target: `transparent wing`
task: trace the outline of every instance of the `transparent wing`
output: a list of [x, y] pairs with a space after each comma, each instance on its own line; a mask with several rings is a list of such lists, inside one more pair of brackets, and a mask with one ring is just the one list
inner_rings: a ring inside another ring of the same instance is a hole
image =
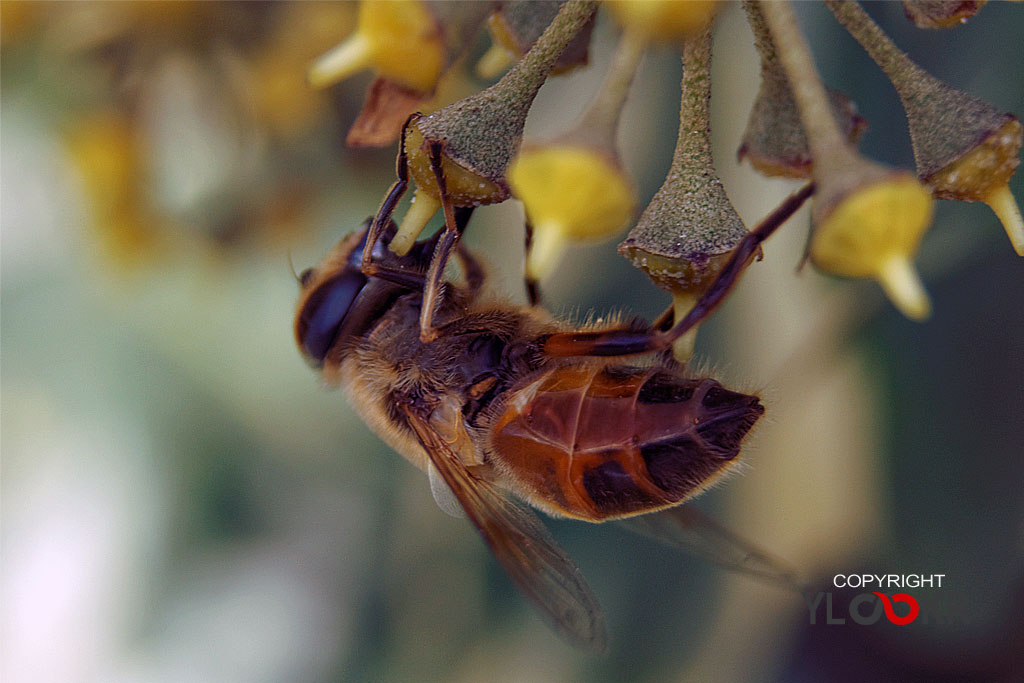
[[513, 502], [495, 486], [473, 475], [443, 439], [431, 427], [427, 418], [419, 413], [413, 406], [405, 405], [404, 410], [412, 427], [434, 466], [509, 576], [557, 632], [575, 645], [594, 651], [603, 651], [606, 647], [606, 636], [602, 611], [576, 566], [556, 544], [538, 518], [531, 512]]
[[621, 526], [637, 533], [653, 538], [673, 547], [702, 558], [722, 567], [768, 580], [804, 593], [806, 588], [795, 571], [783, 562], [720, 525], [692, 504], [685, 504], [654, 513], [618, 520]]
[[432, 495], [439, 508], [448, 515], [457, 518], [465, 518], [466, 516], [461, 504], [452, 491], [445, 482], [436, 468], [432, 464], [428, 464], [428, 476]]

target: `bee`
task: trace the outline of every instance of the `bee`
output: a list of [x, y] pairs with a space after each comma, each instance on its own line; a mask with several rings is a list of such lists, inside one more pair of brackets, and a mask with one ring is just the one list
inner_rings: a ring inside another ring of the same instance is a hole
[[[656, 332], [636, 325], [613, 329], [575, 330], [536, 307], [523, 307], [483, 296], [484, 267], [460, 242], [454, 252], [463, 272], [458, 281], [447, 281], [435, 313], [436, 340], [423, 343], [419, 324], [427, 275], [440, 233], [398, 257], [386, 247], [396, 228], [391, 221], [373, 245], [369, 270], [363, 258], [372, 220], [341, 240], [318, 267], [303, 272], [294, 330], [300, 350], [330, 384], [341, 384], [366, 423], [391, 447], [428, 475], [434, 497], [443, 510], [468, 517], [512, 580], [556, 631], [578, 646], [600, 651], [607, 642], [601, 608], [570, 558], [557, 545], [528, 505], [552, 516], [592, 522], [632, 520], [636, 529], [700, 551], [725, 565], [789, 582], [789, 574], [781, 565], [682, 505], [735, 466], [744, 438], [765, 411], [758, 397], [728, 389], [712, 378], [690, 376], [666, 353], [641, 364], [628, 364], [613, 352], [617, 343], [629, 349]], [[455, 218], [461, 233], [473, 209], [456, 209]], [[581, 348], [596, 349], [594, 355], [580, 355]]]

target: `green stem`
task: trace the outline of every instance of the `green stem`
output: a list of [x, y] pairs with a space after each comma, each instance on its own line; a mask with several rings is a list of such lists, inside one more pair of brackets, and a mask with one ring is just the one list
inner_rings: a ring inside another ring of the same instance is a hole
[[763, 80], [782, 84], [788, 91], [789, 85], [781, 65], [767, 25], [757, 0], [743, 0], [742, 6], [747, 16], [748, 22], [754, 35], [755, 45], [760, 57], [761, 75]]
[[828, 172], [828, 168], [852, 165], [856, 160], [856, 154], [847, 144], [833, 116], [826, 92], [813, 61], [809, 46], [799, 28], [788, 0], [767, 0], [759, 3], [779, 59], [784, 69], [800, 113], [814, 161], [817, 178], [819, 172]]
[[454, 103], [418, 120], [416, 125], [425, 139], [443, 142], [446, 156], [470, 171], [504, 187], [504, 174], [511, 159], [519, 148], [528, 112], [539, 89], [544, 83], [564, 49], [592, 18], [596, 10], [596, 0], [569, 0], [523, 58], [494, 85], [476, 94]]
[[682, 60], [683, 72], [681, 87], [680, 124], [671, 172], [679, 173], [686, 169], [713, 168], [710, 138], [710, 72], [712, 37], [712, 27], [709, 23], [702, 31], [685, 42]]
[[848, 0], [840, 2], [836, 0], [825, 0], [825, 4], [836, 18], [863, 47], [893, 83], [897, 90], [904, 90], [922, 79], [935, 80], [916, 64], [902, 51], [890, 39], [857, 2]]
[[628, 31], [623, 34], [598, 93], [581, 117], [575, 129], [585, 130], [596, 139], [614, 141], [619, 121], [629, 90], [645, 48], [645, 42], [634, 33]]
[[531, 101], [547, 78], [563, 51], [592, 17], [596, 11], [597, 5], [596, 0], [569, 0], [561, 9], [555, 18], [530, 49], [492, 88], [513, 90], [522, 95], [531, 93], [527, 100]]

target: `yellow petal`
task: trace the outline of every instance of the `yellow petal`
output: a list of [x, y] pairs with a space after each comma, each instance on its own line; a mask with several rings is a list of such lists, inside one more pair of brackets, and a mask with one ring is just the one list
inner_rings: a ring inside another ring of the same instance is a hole
[[909, 256], [916, 252], [922, 236], [932, 220], [933, 201], [930, 192], [909, 173], [901, 173], [856, 189], [842, 199], [815, 229], [811, 246], [811, 255], [816, 266], [835, 274], [852, 277], [873, 277], [893, 253]]
[[610, 238], [632, 218], [635, 204], [633, 192], [624, 173], [603, 155], [587, 147], [552, 145], [524, 150], [509, 167], [508, 180], [514, 194], [522, 200], [531, 221], [538, 230], [540, 225], [556, 226], [568, 240], [598, 240]]
[[310, 71], [309, 80], [315, 87], [323, 87], [347, 77], [364, 68], [373, 68], [383, 77], [421, 92], [429, 92], [433, 90], [441, 73], [444, 59], [444, 47], [434, 18], [421, 0], [365, 0], [361, 3], [357, 31], [347, 40], [316, 61]]
[[851, 277], [870, 277], [878, 280], [894, 304], [908, 317], [919, 321], [930, 314], [930, 303], [912, 263], [912, 258], [931, 219], [933, 202], [930, 192], [909, 173], [897, 173], [883, 180], [856, 189], [842, 199], [815, 229], [811, 245], [811, 257], [816, 266], [834, 274]]

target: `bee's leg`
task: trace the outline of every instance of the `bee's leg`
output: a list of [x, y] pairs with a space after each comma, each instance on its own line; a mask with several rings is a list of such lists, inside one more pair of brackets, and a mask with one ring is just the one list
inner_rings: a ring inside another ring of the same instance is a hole
[[[541, 302], [541, 295], [538, 280], [524, 270], [524, 284], [530, 306], [538, 306]], [[524, 224], [525, 238], [525, 260], [528, 264], [533, 245], [533, 226], [527, 219]]]
[[[456, 255], [459, 259], [465, 281], [471, 295], [477, 294], [483, 285], [485, 278], [485, 268], [460, 240], [456, 248]], [[458, 232], [463, 234], [475, 207], [456, 207], [454, 213]]]
[[[426, 274], [388, 263], [388, 256], [385, 251], [384, 261], [373, 260], [363, 271], [365, 275], [381, 278], [412, 290], [423, 291], [426, 285]], [[481, 288], [485, 278], [485, 270], [476, 258], [460, 242], [457, 246], [456, 254], [459, 258], [470, 294], [474, 294]], [[456, 224], [460, 235], [464, 230], [473, 213], [475, 207], [457, 207], [454, 211]]]
[[449, 258], [458, 243], [466, 224], [459, 225], [450, 198], [447, 193], [446, 184], [442, 167], [442, 144], [438, 142], [429, 142], [428, 147], [429, 162], [437, 183], [445, 220], [445, 225], [435, 249], [427, 272], [420, 318], [420, 339], [425, 343], [433, 341], [437, 335], [432, 323], [434, 314], [440, 304], [444, 286], [444, 272]]
[[470, 293], [474, 295], [480, 291], [485, 279], [485, 270], [481, 264], [471, 252], [460, 243], [458, 246], [456, 253], [460, 260], [467, 286]]
[[665, 331], [671, 328], [674, 318], [674, 306], [669, 304], [669, 307], [659, 315], [651, 325], [651, 329], [661, 331]]
[[552, 334], [544, 340], [544, 353], [550, 356], [621, 356], [654, 352], [667, 348], [677, 339], [708, 316], [722, 303], [745, 269], [761, 252], [760, 245], [795, 213], [814, 192], [814, 183], [809, 183], [789, 197], [741, 240], [737, 245], [728, 261], [709, 288], [683, 318], [675, 321], [671, 329], [661, 330], [657, 325], [642, 331], [623, 329], [592, 332], [568, 332]]
[[396, 161], [396, 170], [397, 180], [390, 188], [371, 224], [362, 256], [361, 269], [368, 276], [375, 274], [371, 272], [372, 252], [389, 224], [396, 205], [405, 193], [408, 185], [408, 162], [405, 144], [406, 133], [409, 125], [419, 114], [412, 114], [403, 125], [399, 151]]
[[423, 274], [418, 272], [392, 267], [375, 261], [362, 268], [362, 272], [368, 277], [376, 277], [393, 283], [411, 290], [422, 290], [425, 283], [425, 278]]

